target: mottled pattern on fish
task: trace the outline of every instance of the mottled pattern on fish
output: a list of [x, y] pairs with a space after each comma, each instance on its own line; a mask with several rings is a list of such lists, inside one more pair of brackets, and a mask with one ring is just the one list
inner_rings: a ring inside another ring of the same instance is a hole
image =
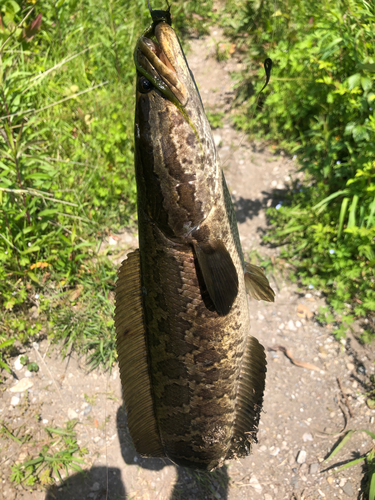
[[[249, 333], [250, 329], [245, 280], [251, 280], [252, 294], [258, 298], [274, 299], [262, 270], [252, 268], [247, 272], [243, 258], [234, 210], [222, 172], [218, 164], [211, 132], [199, 95], [176, 36], [167, 22], [159, 22], [154, 29], [160, 46], [148, 38], [141, 38], [135, 53], [138, 74], [135, 128], [135, 158], [138, 198], [139, 251], [122, 264], [116, 296], [116, 325], [120, 370], [130, 431], [138, 451], [145, 456], [166, 456], [178, 464], [210, 471], [223, 464], [224, 459], [247, 455], [256, 433], [262, 402], [266, 368], [264, 349]], [[164, 80], [173, 81], [172, 89], [178, 100], [163, 91], [163, 85], [158, 86], [159, 72]], [[150, 91], [142, 79], [146, 75], [155, 84]], [[136, 277], [139, 291], [131, 285]], [[170, 65], [176, 76], [164, 65]], [[138, 402], [137, 393], [142, 395]]]

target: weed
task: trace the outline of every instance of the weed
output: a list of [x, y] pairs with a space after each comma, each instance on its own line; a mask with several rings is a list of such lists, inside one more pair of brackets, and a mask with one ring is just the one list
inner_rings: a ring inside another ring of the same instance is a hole
[[[27, 486], [32, 486], [36, 484], [47, 485], [53, 484], [57, 480], [63, 482], [61, 474], [63, 470], [67, 477], [70, 470], [77, 472], [82, 472], [81, 464], [85, 463], [81, 456], [86, 454], [87, 450], [78, 446], [74, 429], [77, 421], [68, 421], [65, 428], [66, 429], [46, 427], [44, 429], [49, 439], [34, 443], [33, 449], [37, 448], [41, 448], [39, 454], [35, 457], [29, 456], [25, 461], [11, 466], [11, 472], [10, 480], [17, 484], [22, 483]], [[12, 439], [16, 439], [19, 444], [26, 442], [15, 438], [3, 425], [2, 429], [5, 429], [7, 437]]]
[[[361, 339], [368, 342], [374, 335], [373, 321], [375, 308], [375, 255], [373, 243], [375, 235], [375, 152], [374, 83], [375, 59], [374, 42], [375, 12], [373, 4], [360, 0], [327, 3], [289, 0], [281, 2], [243, 0], [226, 4], [227, 16], [222, 17], [223, 25], [236, 42], [248, 66], [246, 75], [240, 75], [241, 80], [238, 87], [235, 123], [244, 130], [274, 141], [293, 155], [305, 177], [304, 181], [291, 183], [282, 203], [267, 212], [272, 226], [267, 240], [284, 246], [282, 254], [296, 269], [295, 276], [305, 285], [323, 290], [337, 325], [334, 334], [342, 337], [354, 319], [367, 319], [369, 325]], [[263, 70], [257, 67], [268, 56], [274, 61], [271, 84], [257, 101], [257, 94], [263, 84]], [[253, 104], [257, 102], [257, 112], [253, 112]]]
[[[375, 448], [373, 444], [369, 451], [362, 456], [349, 461], [334, 471], [337, 472], [353, 466], [357, 464], [366, 462], [366, 476], [367, 480], [366, 484], [366, 488], [364, 492], [368, 500], [375, 500]], [[335, 456], [347, 443], [355, 432], [364, 432], [373, 440], [375, 440], [375, 434], [365, 429], [360, 429], [358, 430], [348, 430], [338, 444], [325, 460], [326, 462]]]
[[208, 119], [212, 129], [220, 128], [223, 127], [223, 120], [225, 116], [225, 112], [221, 112], [209, 111], [209, 109], [206, 113]]

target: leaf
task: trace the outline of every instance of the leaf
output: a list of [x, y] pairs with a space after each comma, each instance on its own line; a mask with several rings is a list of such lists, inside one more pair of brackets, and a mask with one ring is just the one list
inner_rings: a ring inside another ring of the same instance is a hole
[[365, 460], [366, 456], [364, 456], [357, 459], [355, 459], [349, 462], [338, 468], [335, 472], [338, 472], [345, 469], [357, 464], [358, 463], [363, 462], [361, 461]]
[[356, 226], [356, 210], [359, 198], [359, 196], [354, 194], [350, 208], [349, 214], [348, 225], [348, 229], [352, 228], [352, 227]]
[[346, 80], [349, 90], [353, 90], [356, 87], [360, 85], [361, 81], [361, 74], [357, 73], [353, 75], [352, 75]]
[[333, 451], [324, 461], [326, 462], [328, 461], [336, 455], [345, 445], [348, 442], [351, 437], [355, 432], [355, 430], [350, 430], [349, 429], [343, 438]]
[[373, 470], [370, 474], [370, 479], [369, 496], [369, 500], [375, 500], [375, 473]]
[[330, 195], [326, 198], [321, 201], [312, 208], [315, 209], [321, 209], [317, 212], [320, 213], [323, 209], [324, 211], [325, 207], [328, 203], [330, 201], [341, 195], [343, 195], [349, 193], [349, 190], [347, 189], [345, 190], [338, 191]]
[[375, 72], [375, 63], [362, 63], [357, 65], [358, 69], [362, 69], [371, 72]]
[[338, 237], [339, 238], [340, 238], [342, 233], [344, 221], [346, 213], [349, 200], [347, 197], [343, 199], [341, 206], [339, 218]]
[[368, 77], [361, 77], [361, 85], [363, 89], [365, 92], [369, 90], [372, 86], [372, 79]]

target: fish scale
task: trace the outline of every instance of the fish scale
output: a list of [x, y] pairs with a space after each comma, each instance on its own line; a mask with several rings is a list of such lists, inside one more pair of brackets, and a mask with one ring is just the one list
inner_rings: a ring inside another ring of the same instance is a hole
[[152, 11], [153, 23], [139, 40], [135, 52], [137, 83], [135, 127], [135, 159], [138, 205], [139, 251], [130, 254], [120, 268], [116, 296], [115, 318], [120, 372], [130, 432], [137, 450], [144, 456], [166, 456], [177, 464], [210, 471], [222, 465], [226, 459], [246, 456], [255, 440], [262, 405], [266, 368], [264, 349], [255, 338], [249, 335], [250, 324], [246, 289], [254, 298], [273, 301], [273, 293], [262, 270], [244, 262], [233, 205], [217, 157], [212, 136], [199, 94], [176, 35], [170, 25], [166, 11]]

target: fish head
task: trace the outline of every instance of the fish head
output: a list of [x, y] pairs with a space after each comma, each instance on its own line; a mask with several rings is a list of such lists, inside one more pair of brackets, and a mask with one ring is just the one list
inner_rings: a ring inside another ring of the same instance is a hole
[[137, 42], [134, 57], [137, 73], [135, 131], [136, 167], [139, 207], [141, 204], [146, 215], [170, 238], [185, 239], [206, 219], [216, 200], [221, 183], [221, 175], [212, 134], [194, 78], [190, 70], [178, 38], [170, 24], [165, 20], [155, 21]]

